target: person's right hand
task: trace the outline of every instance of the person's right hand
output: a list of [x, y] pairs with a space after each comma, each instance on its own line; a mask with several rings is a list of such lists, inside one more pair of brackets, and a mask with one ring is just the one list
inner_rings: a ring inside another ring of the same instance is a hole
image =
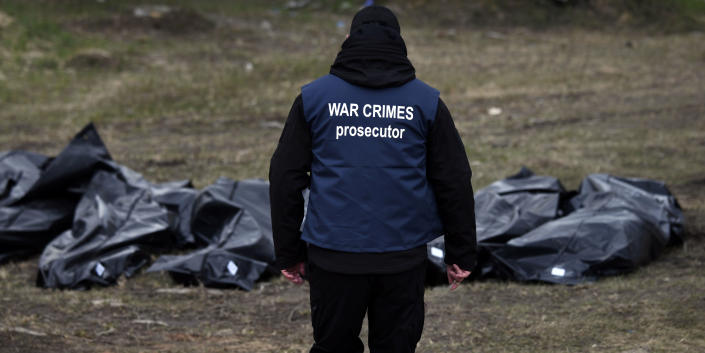
[[285, 278], [298, 286], [304, 282], [303, 277], [305, 274], [305, 266], [304, 262], [301, 262], [281, 271]]
[[462, 281], [470, 275], [471, 271], [466, 271], [461, 269], [456, 263], [452, 265], [448, 265], [446, 266], [448, 281], [451, 286], [450, 291], [455, 290]]

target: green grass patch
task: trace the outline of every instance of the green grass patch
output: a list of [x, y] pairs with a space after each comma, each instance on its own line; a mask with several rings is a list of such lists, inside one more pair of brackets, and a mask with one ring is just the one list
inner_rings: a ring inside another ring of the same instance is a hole
[[[426, 290], [427, 320], [418, 352], [699, 352], [705, 350], [704, 293], [705, 233], [705, 139], [702, 34], [644, 31], [637, 25], [616, 25], [620, 10], [599, 28], [568, 23], [586, 14], [579, 5], [561, 8], [543, 1], [384, 1], [398, 11], [409, 52], [419, 77], [441, 90], [467, 149], [475, 190], [516, 172], [524, 164], [539, 174], [557, 176], [567, 188], [574, 189], [586, 174], [597, 172], [665, 180], [687, 213], [685, 245], [668, 249], [657, 261], [628, 275], [573, 287], [486, 281], [464, 285], [453, 293], [441, 287]], [[0, 7], [16, 21], [0, 35], [0, 151], [21, 148], [54, 156], [85, 123], [94, 120], [114, 159], [156, 182], [188, 178], [201, 188], [222, 175], [236, 179], [267, 176], [269, 163], [291, 104], [303, 85], [328, 71], [347, 29], [335, 26], [338, 19], [348, 23], [359, 2], [313, 1], [301, 9], [286, 9], [286, 1], [226, 1], [166, 0], [159, 3], [190, 7], [215, 20], [218, 26], [210, 32], [180, 35], [146, 30], [89, 30], [76, 25], [88, 20], [113, 18], [143, 1], [31, 1], [5, 0]], [[34, 286], [37, 259], [0, 266], [0, 340], [16, 351], [120, 351], [301, 352], [311, 347], [307, 288], [290, 286], [280, 278], [260, 283], [254, 292], [212, 291], [199, 286], [175, 293], [163, 289], [179, 289], [166, 274], [144, 273], [111, 287], [82, 292], [43, 290]], [[70, 67], [67, 60], [87, 49], [103, 49], [119, 64], [103, 67]], [[701, 6], [692, 1], [669, 9], [697, 17]], [[39, 338], [10, 329], [20, 327], [47, 334]], [[164, 322], [167, 326], [134, 323], [146, 319]], [[489, 114], [490, 107], [501, 107], [501, 114]], [[621, 7], [632, 1], [604, 2]]]

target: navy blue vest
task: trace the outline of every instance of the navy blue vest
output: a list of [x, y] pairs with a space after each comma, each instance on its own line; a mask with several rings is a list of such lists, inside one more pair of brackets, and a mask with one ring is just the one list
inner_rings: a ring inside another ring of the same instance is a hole
[[326, 75], [302, 88], [304, 114], [311, 131], [313, 156], [309, 202], [302, 239], [319, 247], [348, 252], [382, 252], [404, 250], [423, 245], [440, 235], [442, 228], [434, 195], [426, 177], [426, 136], [436, 114], [439, 92], [417, 79], [398, 87], [377, 89], [355, 86], [333, 75]]

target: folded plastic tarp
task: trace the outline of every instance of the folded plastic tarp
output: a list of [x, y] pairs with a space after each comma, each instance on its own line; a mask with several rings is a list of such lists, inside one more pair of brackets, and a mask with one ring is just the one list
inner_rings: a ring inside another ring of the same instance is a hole
[[87, 288], [94, 284], [105, 285], [114, 284], [120, 275], [130, 276], [149, 262], [151, 253], [172, 248], [172, 239], [169, 231], [169, 215], [166, 209], [154, 200], [151, 190], [130, 185], [122, 174], [98, 171], [94, 175], [76, 210], [72, 229], [63, 233], [48, 244], [40, 258], [37, 285], [54, 288]]
[[[478, 220], [479, 258], [475, 276], [506, 278], [521, 281], [540, 281], [553, 283], [572, 284], [595, 280], [599, 277], [626, 273], [646, 264], [658, 256], [666, 245], [679, 241], [682, 237], [683, 215], [678, 203], [662, 182], [640, 179], [620, 178], [602, 174], [592, 174], [582, 181], [579, 193], [566, 193], [557, 181], [549, 182], [551, 178], [535, 176], [526, 169], [517, 175], [495, 183], [476, 193], [476, 216]], [[429, 244], [429, 261], [437, 273], [445, 269], [442, 259], [432, 254], [442, 255], [443, 244], [440, 238]], [[529, 199], [534, 200], [530, 202], [515, 202]]]
[[641, 218], [658, 226], [664, 236], [668, 244], [676, 244], [682, 242], [684, 218], [682, 210], [676, 199], [671, 193], [663, 182], [638, 178], [623, 178], [602, 174], [590, 174], [581, 183], [578, 196], [570, 200], [574, 208], [585, 207], [580, 203], [587, 203], [583, 200], [598, 192], [612, 192], [617, 196], [628, 201], [632, 209], [639, 214]]
[[54, 236], [70, 226], [71, 216], [75, 203], [70, 199], [54, 199], [19, 202], [39, 179], [43, 166], [49, 161], [47, 157], [29, 152], [21, 151], [10, 151], [0, 155], [0, 264], [12, 258], [17, 258], [40, 252], [46, 243]]
[[[41, 251], [38, 284], [45, 287], [85, 288], [95, 284], [110, 285], [122, 274], [129, 276], [148, 264], [152, 255], [177, 250], [201, 248], [182, 255], [161, 256], [148, 271], [168, 271], [178, 281], [185, 283], [201, 282], [208, 286], [252, 288], [256, 280], [267, 271], [274, 258], [267, 182], [259, 180], [234, 181], [224, 178], [200, 191], [193, 189], [187, 180], [154, 185], [135, 172], [114, 162], [92, 124], [85, 127], [55, 159], [25, 151], [12, 151], [0, 154], [0, 262], [16, 256], [30, 255]], [[666, 245], [680, 242], [683, 231], [683, 215], [678, 203], [663, 183], [644, 179], [620, 178], [602, 174], [589, 175], [581, 184], [579, 192], [567, 192], [556, 178], [536, 175], [524, 167], [517, 175], [496, 182], [476, 193], [475, 202], [479, 256], [474, 276], [509, 278], [522, 281], [544, 281], [558, 283], [578, 283], [602, 276], [626, 272], [651, 261]], [[444, 246], [442, 237], [428, 244], [428, 263], [437, 282], [445, 279]]]
[[193, 205], [193, 219], [190, 230], [199, 243], [207, 246], [186, 255], [167, 255], [160, 257], [147, 271], [168, 271], [177, 282], [188, 284], [202, 283], [207, 286], [216, 287], [230, 287], [235, 286], [248, 290], [252, 289], [254, 283], [274, 260], [274, 253], [269, 208], [268, 183], [261, 180], [247, 180], [238, 182], [225, 178], [220, 178], [212, 185], [207, 187], [197, 196]]
[[561, 200], [566, 192], [564, 188], [556, 178], [545, 176], [538, 176], [526, 168], [522, 168], [520, 172], [515, 175], [493, 183], [477, 192], [475, 196], [475, 207], [477, 238], [478, 242], [497, 243], [503, 243], [512, 238], [522, 235], [538, 226], [563, 214], [561, 207]]
[[[568, 194], [558, 179], [553, 177], [536, 175], [530, 170], [524, 167], [516, 174], [505, 179], [497, 181], [475, 193], [475, 211], [477, 240], [480, 245], [478, 251], [478, 268], [473, 276], [486, 275], [495, 271], [493, 263], [486, 261], [488, 256], [485, 245], [502, 244], [513, 238], [520, 236], [539, 226], [564, 214], [565, 198]], [[441, 237], [428, 244], [428, 259], [432, 267], [428, 270], [427, 283], [436, 284], [445, 280], [445, 265], [443, 261], [444, 249], [443, 237]]]
[[21, 199], [30, 189], [40, 177], [42, 171], [42, 167], [49, 161], [49, 157], [26, 151], [17, 150], [0, 153], [0, 206], [4, 206], [9, 205]]
[[149, 191], [152, 198], [168, 212], [169, 216], [169, 232], [171, 233], [173, 243], [176, 248], [183, 248], [196, 245], [196, 241], [190, 229], [192, 208], [193, 202], [197, 195], [198, 191], [193, 188], [190, 180], [183, 180], [160, 183], [152, 183], [144, 179], [142, 175], [122, 165], [117, 165], [113, 161], [115, 173], [121, 177], [127, 184], [135, 188], [143, 189]]
[[105, 163], [111, 160], [92, 123], [83, 129], [56, 158], [51, 159], [38, 154], [21, 151], [11, 151], [0, 155], [0, 263], [12, 258], [39, 253], [50, 240], [71, 226], [73, 213], [87, 183], [94, 172], [101, 168], [113, 168]]
[[95, 285], [111, 285], [122, 275], [130, 276], [150, 262], [151, 255], [177, 250], [186, 250], [201, 247], [190, 254], [160, 258], [151, 270], [166, 269], [183, 282], [200, 281], [209, 286], [238, 286], [248, 290], [274, 260], [267, 182], [260, 180], [235, 181], [223, 178], [202, 191], [194, 190], [188, 181], [153, 184], [134, 171], [114, 162], [93, 125], [89, 124], [76, 135], [64, 150], [55, 158], [22, 151], [11, 151], [0, 154], [0, 261], [41, 252], [37, 284], [44, 287], [61, 288], [85, 288]]
[[639, 204], [611, 192], [593, 193], [584, 200], [584, 207], [565, 217], [548, 223], [518, 238], [512, 239], [505, 245], [494, 250], [491, 255], [507, 273], [507, 277], [522, 281], [539, 281], [568, 284], [574, 284], [594, 280], [599, 277], [629, 272], [640, 266], [647, 264], [658, 256], [667, 242], [667, 235], [662, 232], [655, 223], [638, 210]]

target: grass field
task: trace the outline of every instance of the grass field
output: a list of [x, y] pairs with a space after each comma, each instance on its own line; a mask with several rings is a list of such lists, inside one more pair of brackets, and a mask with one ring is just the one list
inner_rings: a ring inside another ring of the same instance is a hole
[[[705, 352], [705, 106], [705, 32], [691, 30], [703, 25], [703, 1], [670, 1], [674, 7], [661, 23], [653, 12], [597, 6], [593, 11], [576, 7], [523, 11], [517, 1], [440, 2], [419, 0], [387, 2], [399, 15], [410, 58], [420, 78], [440, 89], [463, 139], [474, 174], [473, 185], [478, 189], [527, 165], [537, 173], [559, 177], [568, 188], [576, 188], [584, 175], [597, 172], [665, 180], [678, 198], [687, 216], [685, 244], [669, 249], [658, 261], [629, 275], [573, 287], [488, 281], [468, 283], [453, 293], [441, 287], [427, 289], [425, 330], [417, 352]], [[154, 28], [142, 22], [128, 21], [135, 1], [40, 1], [2, 0], [0, 12], [0, 151], [17, 148], [55, 155], [84, 124], [95, 121], [114, 159], [157, 181], [191, 178], [198, 188], [210, 184], [220, 175], [238, 179], [267, 176], [268, 164], [290, 106], [300, 86], [327, 72], [359, 3], [350, 1], [314, 1], [302, 8], [286, 8], [286, 1], [159, 1], [168, 5], [183, 4], [203, 14], [212, 27], [187, 16], [175, 27]], [[116, 286], [83, 292], [46, 290], [34, 287], [37, 258], [0, 266], [0, 352], [306, 352], [311, 343], [307, 287], [296, 287], [278, 278], [262, 282], [251, 292], [178, 287], [164, 274], [141, 274]], [[488, 114], [492, 107], [502, 109], [499, 115]]]

